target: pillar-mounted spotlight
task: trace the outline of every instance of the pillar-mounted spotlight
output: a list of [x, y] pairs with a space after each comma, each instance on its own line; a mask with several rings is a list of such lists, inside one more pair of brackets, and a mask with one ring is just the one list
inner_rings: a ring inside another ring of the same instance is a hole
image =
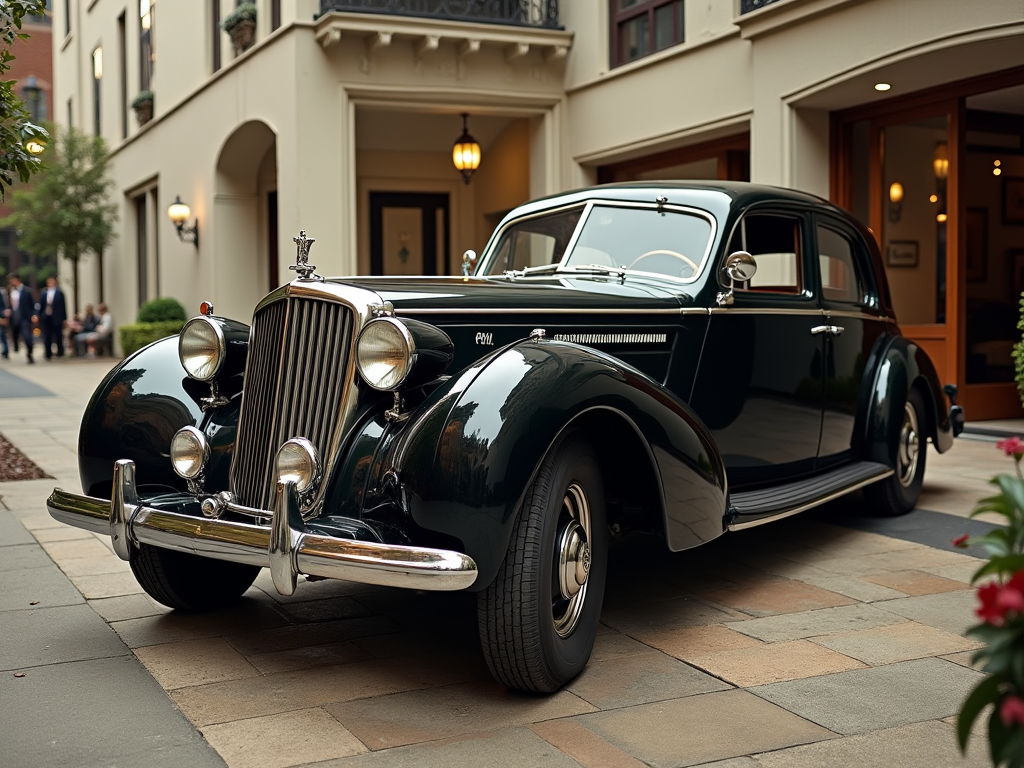
[[455, 166], [461, 173], [466, 184], [470, 184], [470, 179], [479, 166], [481, 158], [481, 147], [468, 131], [467, 123], [468, 113], [462, 113], [463, 125], [463, 132], [453, 145], [453, 162]]
[[180, 196], [176, 196], [175, 201], [169, 207], [167, 211], [169, 217], [176, 227], [179, 238], [182, 242], [194, 244], [198, 248], [199, 235], [198, 234], [198, 220], [190, 226], [186, 226], [186, 221], [191, 215], [190, 207], [185, 203], [180, 200]]

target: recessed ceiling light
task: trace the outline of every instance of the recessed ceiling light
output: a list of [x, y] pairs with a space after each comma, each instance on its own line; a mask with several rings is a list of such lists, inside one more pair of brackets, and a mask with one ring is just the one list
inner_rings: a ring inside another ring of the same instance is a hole
[[876, 83], [873, 88], [878, 91], [887, 91], [891, 89], [891, 85], [888, 83]]

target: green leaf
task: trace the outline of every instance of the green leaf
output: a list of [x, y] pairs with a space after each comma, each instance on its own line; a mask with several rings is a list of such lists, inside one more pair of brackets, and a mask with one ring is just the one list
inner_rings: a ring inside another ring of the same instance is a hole
[[989, 676], [982, 680], [972, 691], [964, 702], [957, 720], [957, 738], [961, 751], [965, 753], [973, 724], [984, 707], [994, 701], [998, 696], [998, 689], [1000, 681], [997, 677]]

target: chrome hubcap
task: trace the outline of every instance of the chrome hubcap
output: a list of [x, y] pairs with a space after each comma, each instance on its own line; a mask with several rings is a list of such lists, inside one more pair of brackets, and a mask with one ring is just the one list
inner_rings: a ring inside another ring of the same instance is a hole
[[916, 473], [920, 451], [920, 438], [916, 413], [911, 403], [906, 402], [904, 412], [904, 418], [899, 438], [897, 461], [897, 472], [899, 481], [903, 487], [908, 487], [913, 483]]
[[552, 597], [552, 615], [556, 632], [561, 638], [570, 635], [577, 625], [585, 602], [591, 559], [589, 543], [590, 527], [590, 513], [588, 501], [582, 488], [574, 482], [566, 490], [559, 516], [555, 555], [555, 587]]

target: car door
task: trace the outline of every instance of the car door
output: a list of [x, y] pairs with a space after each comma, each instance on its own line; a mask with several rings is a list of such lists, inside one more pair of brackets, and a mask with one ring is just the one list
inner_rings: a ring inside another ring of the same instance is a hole
[[691, 401], [693, 407], [711, 430], [726, 463], [731, 487], [776, 483], [813, 470], [818, 452], [822, 416], [824, 339], [820, 329], [823, 315], [812, 286], [816, 285], [813, 260], [809, 258], [809, 217], [800, 211], [758, 210], [745, 214], [738, 222], [717, 267], [728, 254], [741, 249], [753, 254], [758, 271], [748, 283], [736, 286], [732, 305], [714, 307]]
[[875, 343], [885, 333], [886, 321], [878, 306], [877, 291], [871, 280], [870, 257], [863, 240], [853, 228], [836, 217], [817, 214], [815, 218], [815, 246], [820, 285], [819, 290], [828, 331], [825, 335], [825, 387], [822, 432], [819, 453], [819, 467], [827, 467], [853, 458], [857, 410], [865, 367]]

